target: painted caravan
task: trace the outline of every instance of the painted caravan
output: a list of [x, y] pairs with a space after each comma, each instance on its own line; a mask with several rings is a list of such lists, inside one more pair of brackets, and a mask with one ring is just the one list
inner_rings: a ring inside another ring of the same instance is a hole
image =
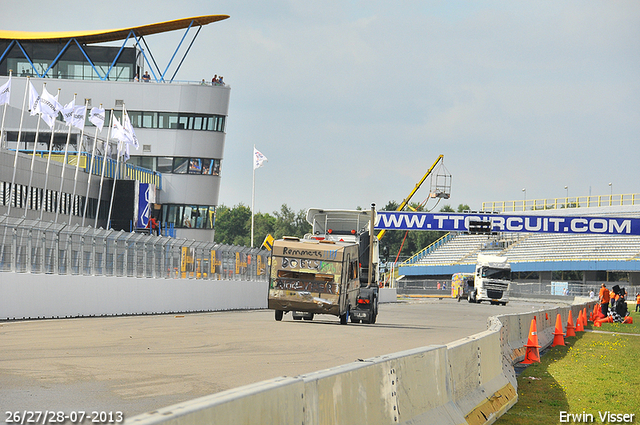
[[360, 284], [359, 278], [358, 247], [356, 243], [286, 237], [273, 242], [269, 280], [268, 308], [275, 310], [275, 320], [280, 321], [285, 313], [292, 312], [293, 320], [312, 320], [315, 314], [328, 314], [338, 316], [341, 324], [347, 324], [351, 309], [356, 308]]

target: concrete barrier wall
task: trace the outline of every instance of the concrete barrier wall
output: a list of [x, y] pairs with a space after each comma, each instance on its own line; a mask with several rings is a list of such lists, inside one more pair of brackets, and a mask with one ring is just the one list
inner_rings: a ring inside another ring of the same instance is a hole
[[[182, 279], [163, 279], [120, 277], [34, 274], [5, 272], [0, 274], [0, 320], [47, 318], [177, 313], [267, 308], [268, 282], [218, 280]], [[379, 302], [395, 302], [397, 298], [396, 289], [380, 288]]]
[[268, 282], [182, 279], [148, 279], [121, 277], [110, 277], [8, 273], [0, 273], [0, 319], [52, 318], [63, 317], [84, 317], [110, 315], [152, 314], [266, 308], [267, 302]]
[[490, 424], [517, 402], [517, 386], [513, 365], [524, 357], [523, 345], [527, 343], [532, 319], [536, 317], [540, 349], [551, 345], [557, 313], [561, 315], [564, 331], [569, 309], [575, 318], [583, 307], [594, 309], [592, 303], [493, 317], [488, 320], [488, 330], [443, 346], [430, 346], [374, 358], [293, 378], [281, 378], [247, 386], [176, 405], [127, 419], [128, 424], [148, 425], [167, 424], [232, 423], [236, 424], [271, 423], [316, 425], [333, 424]]

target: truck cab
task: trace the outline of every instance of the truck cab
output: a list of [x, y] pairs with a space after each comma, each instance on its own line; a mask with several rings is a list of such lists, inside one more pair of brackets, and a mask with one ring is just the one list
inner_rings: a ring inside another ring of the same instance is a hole
[[492, 304], [499, 304], [506, 305], [509, 300], [509, 293], [511, 281], [511, 268], [506, 257], [479, 253], [477, 259], [473, 282], [474, 288], [470, 291], [468, 299], [470, 303], [479, 303], [483, 301], [488, 301]]

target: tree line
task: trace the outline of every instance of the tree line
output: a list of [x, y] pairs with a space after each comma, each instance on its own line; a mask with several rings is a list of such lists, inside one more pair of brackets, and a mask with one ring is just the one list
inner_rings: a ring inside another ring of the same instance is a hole
[[[311, 232], [311, 226], [306, 220], [306, 210], [294, 211], [284, 203], [279, 210], [272, 213], [255, 213], [254, 218], [254, 246], [260, 247], [268, 233], [277, 239], [287, 236], [302, 237], [306, 234]], [[243, 246], [251, 246], [251, 209], [242, 203], [231, 208], [223, 205], [219, 206], [216, 211], [215, 234], [215, 241], [224, 244]], [[402, 261], [444, 236], [447, 232], [425, 231], [411, 231], [391, 230], [386, 232], [384, 236], [380, 241], [380, 254], [389, 261]], [[396, 201], [391, 201], [381, 210], [386, 211], [396, 211], [399, 205]], [[409, 209], [416, 211], [424, 211], [424, 206], [417, 204], [410, 204]], [[445, 205], [438, 211], [443, 212], [456, 212], [450, 205]], [[461, 204], [457, 207], [457, 212], [462, 212], [470, 209], [468, 205]]]

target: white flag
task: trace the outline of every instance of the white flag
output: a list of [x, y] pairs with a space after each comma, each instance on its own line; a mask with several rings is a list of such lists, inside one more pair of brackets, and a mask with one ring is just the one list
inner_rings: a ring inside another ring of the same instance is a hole
[[42, 94], [40, 98], [39, 107], [39, 111], [41, 114], [42, 119], [46, 122], [49, 127], [53, 129], [55, 122], [59, 112], [62, 108], [62, 105], [58, 104], [57, 95], [55, 97], [50, 94], [44, 87]]
[[89, 121], [97, 127], [98, 127], [99, 131], [101, 132], [103, 128], [105, 120], [105, 109], [96, 107], [93, 107], [90, 112], [90, 116]]
[[81, 130], [84, 128], [86, 112], [86, 106], [84, 105], [77, 105], [79, 106], [75, 106], [72, 120], [71, 125]]
[[137, 151], [139, 147], [138, 140], [128, 114], [124, 110], [124, 120], [123, 125], [127, 139], [127, 143], [132, 144]]
[[111, 138], [115, 138], [119, 141], [125, 141], [126, 137], [124, 129], [117, 118], [114, 115], [113, 120], [111, 132]]
[[254, 161], [253, 168], [254, 170], [262, 166], [264, 162], [269, 160], [260, 152], [254, 147]]
[[125, 140], [120, 140], [118, 143], [118, 156], [120, 156], [123, 158], [123, 162], [126, 162], [130, 157], [130, 143], [129, 143]]
[[71, 125], [71, 121], [73, 120], [73, 117], [75, 105], [75, 101], [71, 100], [68, 104], [64, 105], [60, 110], [62, 114], [64, 121], [69, 125]]
[[0, 105], [7, 104], [8, 104], [10, 100], [11, 82], [11, 77], [10, 75], [9, 79], [4, 85], [0, 86]]
[[28, 84], [30, 85], [29, 96], [29, 105], [30, 115], [32, 116], [37, 115], [40, 111], [40, 96], [37, 92], [37, 91], [31, 82]]
[[52, 96], [44, 87], [39, 104], [40, 110], [42, 114], [50, 116], [56, 118], [62, 106], [58, 103], [57, 96]]

